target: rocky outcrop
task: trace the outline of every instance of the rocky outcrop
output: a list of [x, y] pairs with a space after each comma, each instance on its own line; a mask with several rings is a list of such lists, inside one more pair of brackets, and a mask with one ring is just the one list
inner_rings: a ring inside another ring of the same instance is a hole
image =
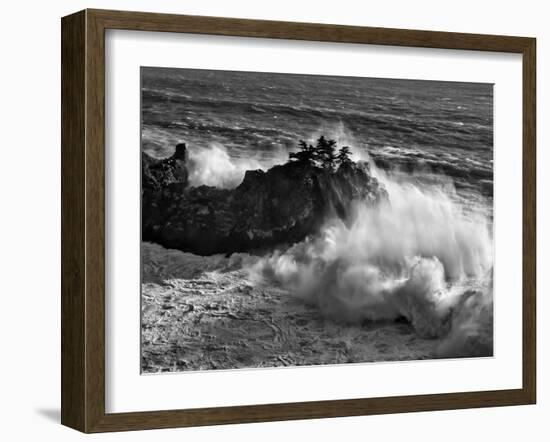
[[[348, 163], [333, 171], [298, 162], [291, 162], [273, 167], [266, 172], [259, 170], [247, 171], [241, 184], [236, 189], [221, 189], [207, 186], [187, 187], [187, 180], [173, 181], [177, 176], [172, 161], [173, 157], [160, 164], [156, 163], [144, 173], [142, 207], [142, 240], [155, 242], [168, 248], [177, 249], [202, 255], [250, 251], [296, 242], [315, 232], [329, 216], [337, 216], [343, 219], [349, 218], [353, 201], [360, 200], [370, 204], [376, 204], [387, 197], [386, 192], [370, 174], [367, 163]], [[168, 176], [164, 178], [160, 170], [168, 170]], [[185, 160], [175, 160], [185, 165]]]
[[186, 145], [183, 143], [177, 145], [174, 153], [171, 157], [164, 159], [156, 159], [142, 152], [142, 189], [158, 191], [170, 184], [180, 184], [186, 186], [188, 183], [188, 171], [186, 165], [188, 159]]

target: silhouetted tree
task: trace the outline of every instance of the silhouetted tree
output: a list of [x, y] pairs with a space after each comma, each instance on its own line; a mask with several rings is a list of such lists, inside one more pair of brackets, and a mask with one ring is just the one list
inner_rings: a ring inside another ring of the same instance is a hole
[[334, 169], [336, 160], [336, 141], [331, 139], [327, 139], [322, 135], [317, 141], [316, 146], [316, 150], [319, 157], [321, 164], [325, 169], [332, 170]]
[[349, 164], [353, 162], [350, 157], [351, 152], [349, 146], [344, 146], [339, 149], [337, 156], [336, 154], [336, 159], [339, 165]]
[[328, 139], [321, 135], [316, 141], [315, 146], [303, 140], [299, 140], [299, 151], [289, 153], [289, 161], [293, 161], [311, 165], [318, 167], [322, 167], [327, 170], [332, 171], [339, 165], [352, 163], [350, 156], [351, 152], [349, 146], [344, 146], [337, 151], [337, 142], [332, 139]]
[[310, 144], [308, 145], [304, 140], [300, 140], [299, 145], [301, 151], [295, 152], [291, 152], [289, 155], [289, 159], [290, 161], [294, 160], [301, 163], [306, 164], [314, 164], [317, 158], [317, 153], [315, 148]]

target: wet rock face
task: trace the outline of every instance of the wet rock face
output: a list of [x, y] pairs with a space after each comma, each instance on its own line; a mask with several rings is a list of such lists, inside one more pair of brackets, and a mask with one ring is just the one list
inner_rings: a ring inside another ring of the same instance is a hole
[[[153, 241], [166, 247], [203, 255], [260, 250], [269, 247], [297, 242], [316, 231], [329, 216], [337, 216], [344, 219], [350, 216], [353, 201], [361, 200], [369, 204], [376, 204], [387, 198], [386, 192], [370, 174], [367, 163], [351, 163], [343, 165], [335, 172], [299, 162], [291, 162], [273, 167], [265, 172], [259, 170], [247, 171], [241, 184], [236, 189], [221, 189], [207, 186], [187, 187], [187, 179], [174, 182], [179, 170], [171, 163], [173, 156], [160, 166], [157, 162], [144, 175], [152, 179], [143, 180], [142, 219], [142, 236], [144, 241]], [[167, 170], [167, 176], [161, 175], [163, 170]]]

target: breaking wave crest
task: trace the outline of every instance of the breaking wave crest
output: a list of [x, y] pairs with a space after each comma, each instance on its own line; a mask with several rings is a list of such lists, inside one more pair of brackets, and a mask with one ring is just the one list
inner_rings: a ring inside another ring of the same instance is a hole
[[293, 246], [285, 251], [277, 251], [259, 261], [251, 270], [254, 275], [276, 282], [307, 301], [316, 305], [329, 317], [336, 320], [350, 322], [393, 320], [404, 317], [410, 322], [420, 336], [427, 338], [443, 338], [439, 351], [442, 357], [455, 355], [486, 356], [492, 354], [492, 284], [493, 250], [491, 221], [481, 212], [467, 211], [453, 198], [448, 185], [423, 187], [412, 182], [393, 180], [391, 175], [375, 172], [388, 191], [390, 201], [377, 207], [358, 205], [350, 222], [333, 219], [322, 228], [319, 234]]
[[205, 148], [191, 149], [189, 152], [189, 161], [188, 165], [189, 177], [189, 184], [194, 187], [203, 185], [221, 188], [235, 188], [241, 183], [247, 170], [255, 170], [259, 169], [266, 170], [276, 164], [284, 162], [287, 157], [276, 157], [269, 161], [261, 161], [255, 157], [247, 158], [232, 158], [225, 147], [221, 144], [217, 143], [212, 143], [209, 147]]

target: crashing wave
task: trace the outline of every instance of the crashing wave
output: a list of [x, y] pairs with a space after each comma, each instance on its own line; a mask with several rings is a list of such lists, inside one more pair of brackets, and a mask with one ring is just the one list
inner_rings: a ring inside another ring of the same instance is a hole
[[389, 201], [376, 206], [358, 206], [352, 224], [333, 219], [324, 226], [319, 234], [284, 251], [277, 251], [264, 258], [251, 269], [254, 274], [282, 285], [307, 301], [316, 305], [330, 318], [346, 322], [393, 320], [404, 317], [412, 324], [419, 335], [428, 338], [445, 338], [439, 350], [439, 356], [466, 355], [492, 355], [492, 279], [493, 253], [491, 223], [482, 213], [466, 212], [448, 193], [448, 189], [422, 188], [410, 183], [392, 181], [391, 176], [380, 174], [389, 195]]

